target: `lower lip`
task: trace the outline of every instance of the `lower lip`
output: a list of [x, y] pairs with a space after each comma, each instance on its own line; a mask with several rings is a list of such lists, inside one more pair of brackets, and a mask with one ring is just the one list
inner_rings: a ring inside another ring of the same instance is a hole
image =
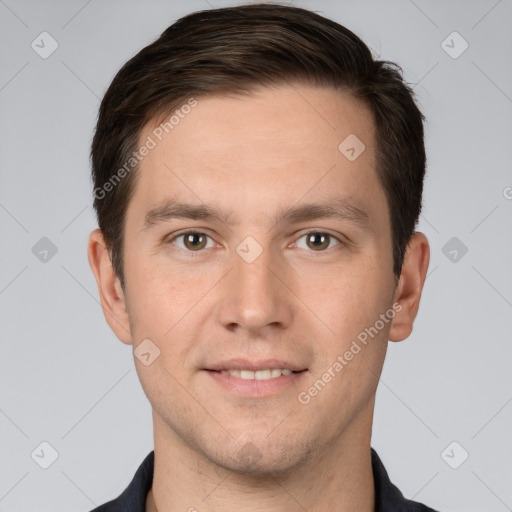
[[229, 374], [224, 374], [217, 371], [206, 370], [208, 374], [225, 389], [239, 396], [252, 397], [266, 397], [274, 395], [296, 386], [299, 381], [307, 372], [307, 370], [264, 380], [248, 379], [243, 379], [235, 377]]

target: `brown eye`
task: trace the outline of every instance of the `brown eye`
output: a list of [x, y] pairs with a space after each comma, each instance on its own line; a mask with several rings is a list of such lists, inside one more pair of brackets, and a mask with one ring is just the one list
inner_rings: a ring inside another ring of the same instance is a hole
[[206, 238], [203, 234], [199, 233], [189, 233], [184, 235], [184, 243], [187, 249], [194, 250], [201, 249], [205, 247], [206, 243]]
[[324, 249], [329, 246], [329, 236], [321, 233], [307, 234], [307, 240], [308, 246], [316, 250], [320, 250]]
[[193, 252], [197, 252], [206, 247], [208, 242], [209, 237], [206, 234], [199, 232], [190, 231], [190, 232], [183, 233], [175, 237], [172, 241], [172, 244], [179, 240], [184, 240], [181, 244], [175, 243], [179, 247], [185, 250]]
[[318, 252], [322, 252], [329, 248], [333, 245], [332, 241], [336, 242], [334, 245], [338, 245], [339, 241], [334, 236], [327, 233], [312, 231], [302, 236], [299, 240], [305, 239], [305, 246], [297, 241], [297, 246], [301, 247]]

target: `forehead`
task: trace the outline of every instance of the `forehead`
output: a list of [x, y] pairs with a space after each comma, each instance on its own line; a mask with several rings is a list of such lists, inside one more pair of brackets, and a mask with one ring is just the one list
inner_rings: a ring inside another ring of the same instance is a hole
[[172, 123], [151, 122], [146, 125], [139, 139], [139, 147], [151, 138], [155, 145], [142, 160], [133, 201], [137, 207], [148, 210], [169, 196], [196, 203], [212, 200], [237, 212], [246, 219], [264, 215], [263, 207], [286, 207], [304, 198], [315, 200], [339, 190], [340, 194], [354, 199], [354, 203], [371, 209], [385, 198], [375, 171], [375, 129], [371, 113], [366, 106], [345, 92], [296, 84], [274, 87], [260, 87], [248, 96], [208, 96], [196, 98], [196, 106], [182, 110]]
[[[289, 84], [270, 87], [257, 87], [251, 94], [224, 96], [220, 95], [199, 97], [195, 107], [186, 110], [186, 114], [174, 117], [175, 126], [153, 123], [149, 123], [142, 134], [164, 128], [163, 139], [173, 139], [173, 152], [193, 144], [195, 149], [194, 154], [213, 154], [218, 157], [228, 157], [231, 150], [247, 151], [249, 155], [263, 158], [267, 153], [269, 158], [283, 156], [287, 151], [300, 148], [297, 157], [316, 159], [323, 153], [337, 156], [339, 143], [350, 134], [357, 135], [370, 150], [366, 155], [367, 159], [373, 155], [374, 128], [372, 115], [365, 105], [345, 91], [337, 91], [331, 88]], [[185, 112], [185, 103], [176, 110]], [[262, 147], [267, 150], [265, 154], [258, 153]]]

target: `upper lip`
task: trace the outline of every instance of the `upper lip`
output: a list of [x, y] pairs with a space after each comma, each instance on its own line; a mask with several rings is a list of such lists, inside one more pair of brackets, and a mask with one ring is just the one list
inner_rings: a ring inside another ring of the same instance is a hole
[[217, 371], [238, 369], [241, 370], [248, 370], [255, 371], [269, 369], [288, 369], [292, 371], [300, 371], [308, 369], [293, 363], [277, 359], [255, 360], [250, 360], [242, 358], [236, 358], [223, 361], [208, 366], [207, 370], [212, 370]]

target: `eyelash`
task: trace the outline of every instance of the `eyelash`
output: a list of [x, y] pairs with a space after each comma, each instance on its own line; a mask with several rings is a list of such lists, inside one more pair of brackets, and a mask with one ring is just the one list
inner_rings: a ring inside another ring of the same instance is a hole
[[[339, 238], [335, 236], [330, 233], [318, 230], [311, 230], [307, 232], [302, 234], [297, 240], [299, 240], [312, 234], [316, 234], [327, 235], [331, 242], [332, 238], [338, 242], [334, 247], [338, 245], [343, 243]], [[212, 238], [204, 232], [194, 230], [190, 230], [185, 232], [179, 233], [169, 240], [169, 243], [173, 245], [174, 241], [179, 238], [184, 237], [190, 234], [197, 234], [206, 236], [213, 240]], [[204, 252], [205, 249], [193, 251], [179, 247], [182, 250], [190, 254], [191, 257], [197, 257], [200, 253]], [[307, 252], [314, 252], [324, 253], [333, 248], [329, 246], [326, 250], [316, 251], [311, 250]]]

